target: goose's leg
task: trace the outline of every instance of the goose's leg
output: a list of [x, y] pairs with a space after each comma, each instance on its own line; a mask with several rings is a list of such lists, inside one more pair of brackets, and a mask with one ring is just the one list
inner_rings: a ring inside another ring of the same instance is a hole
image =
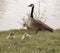
[[36, 30], [35, 33], [36, 35], [38, 32], [38, 30]]

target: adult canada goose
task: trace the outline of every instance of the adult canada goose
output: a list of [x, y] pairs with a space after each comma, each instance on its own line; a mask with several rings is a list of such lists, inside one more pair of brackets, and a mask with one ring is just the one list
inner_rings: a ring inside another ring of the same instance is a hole
[[29, 19], [29, 25], [28, 26], [32, 29], [36, 31], [36, 33], [39, 31], [43, 30], [47, 30], [48, 31], [53, 32], [53, 29], [41, 21], [39, 20], [34, 19], [33, 14], [34, 8], [34, 4], [31, 4], [27, 7], [32, 7], [30, 17], [28, 17]]

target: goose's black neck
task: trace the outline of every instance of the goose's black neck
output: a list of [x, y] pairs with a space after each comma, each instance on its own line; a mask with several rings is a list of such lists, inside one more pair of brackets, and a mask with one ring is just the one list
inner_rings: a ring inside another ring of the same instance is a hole
[[33, 19], [33, 16], [34, 6], [33, 4], [31, 11], [31, 16]]

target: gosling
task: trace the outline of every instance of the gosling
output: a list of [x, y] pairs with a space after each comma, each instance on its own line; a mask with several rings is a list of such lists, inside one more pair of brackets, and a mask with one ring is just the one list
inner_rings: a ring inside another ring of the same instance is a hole
[[9, 33], [8, 37], [7, 35], [7, 41], [8, 39], [11, 40], [15, 39], [15, 34], [13, 33]]
[[25, 32], [22, 37], [22, 40], [29, 39], [32, 37], [27, 33]]

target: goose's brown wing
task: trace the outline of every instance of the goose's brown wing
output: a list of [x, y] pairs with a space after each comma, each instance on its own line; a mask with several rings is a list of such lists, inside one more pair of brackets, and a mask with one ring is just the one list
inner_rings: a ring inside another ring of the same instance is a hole
[[33, 25], [37, 27], [39, 28], [37, 29], [46, 30], [53, 32], [53, 29], [43, 22], [39, 20], [36, 20], [34, 19]]

